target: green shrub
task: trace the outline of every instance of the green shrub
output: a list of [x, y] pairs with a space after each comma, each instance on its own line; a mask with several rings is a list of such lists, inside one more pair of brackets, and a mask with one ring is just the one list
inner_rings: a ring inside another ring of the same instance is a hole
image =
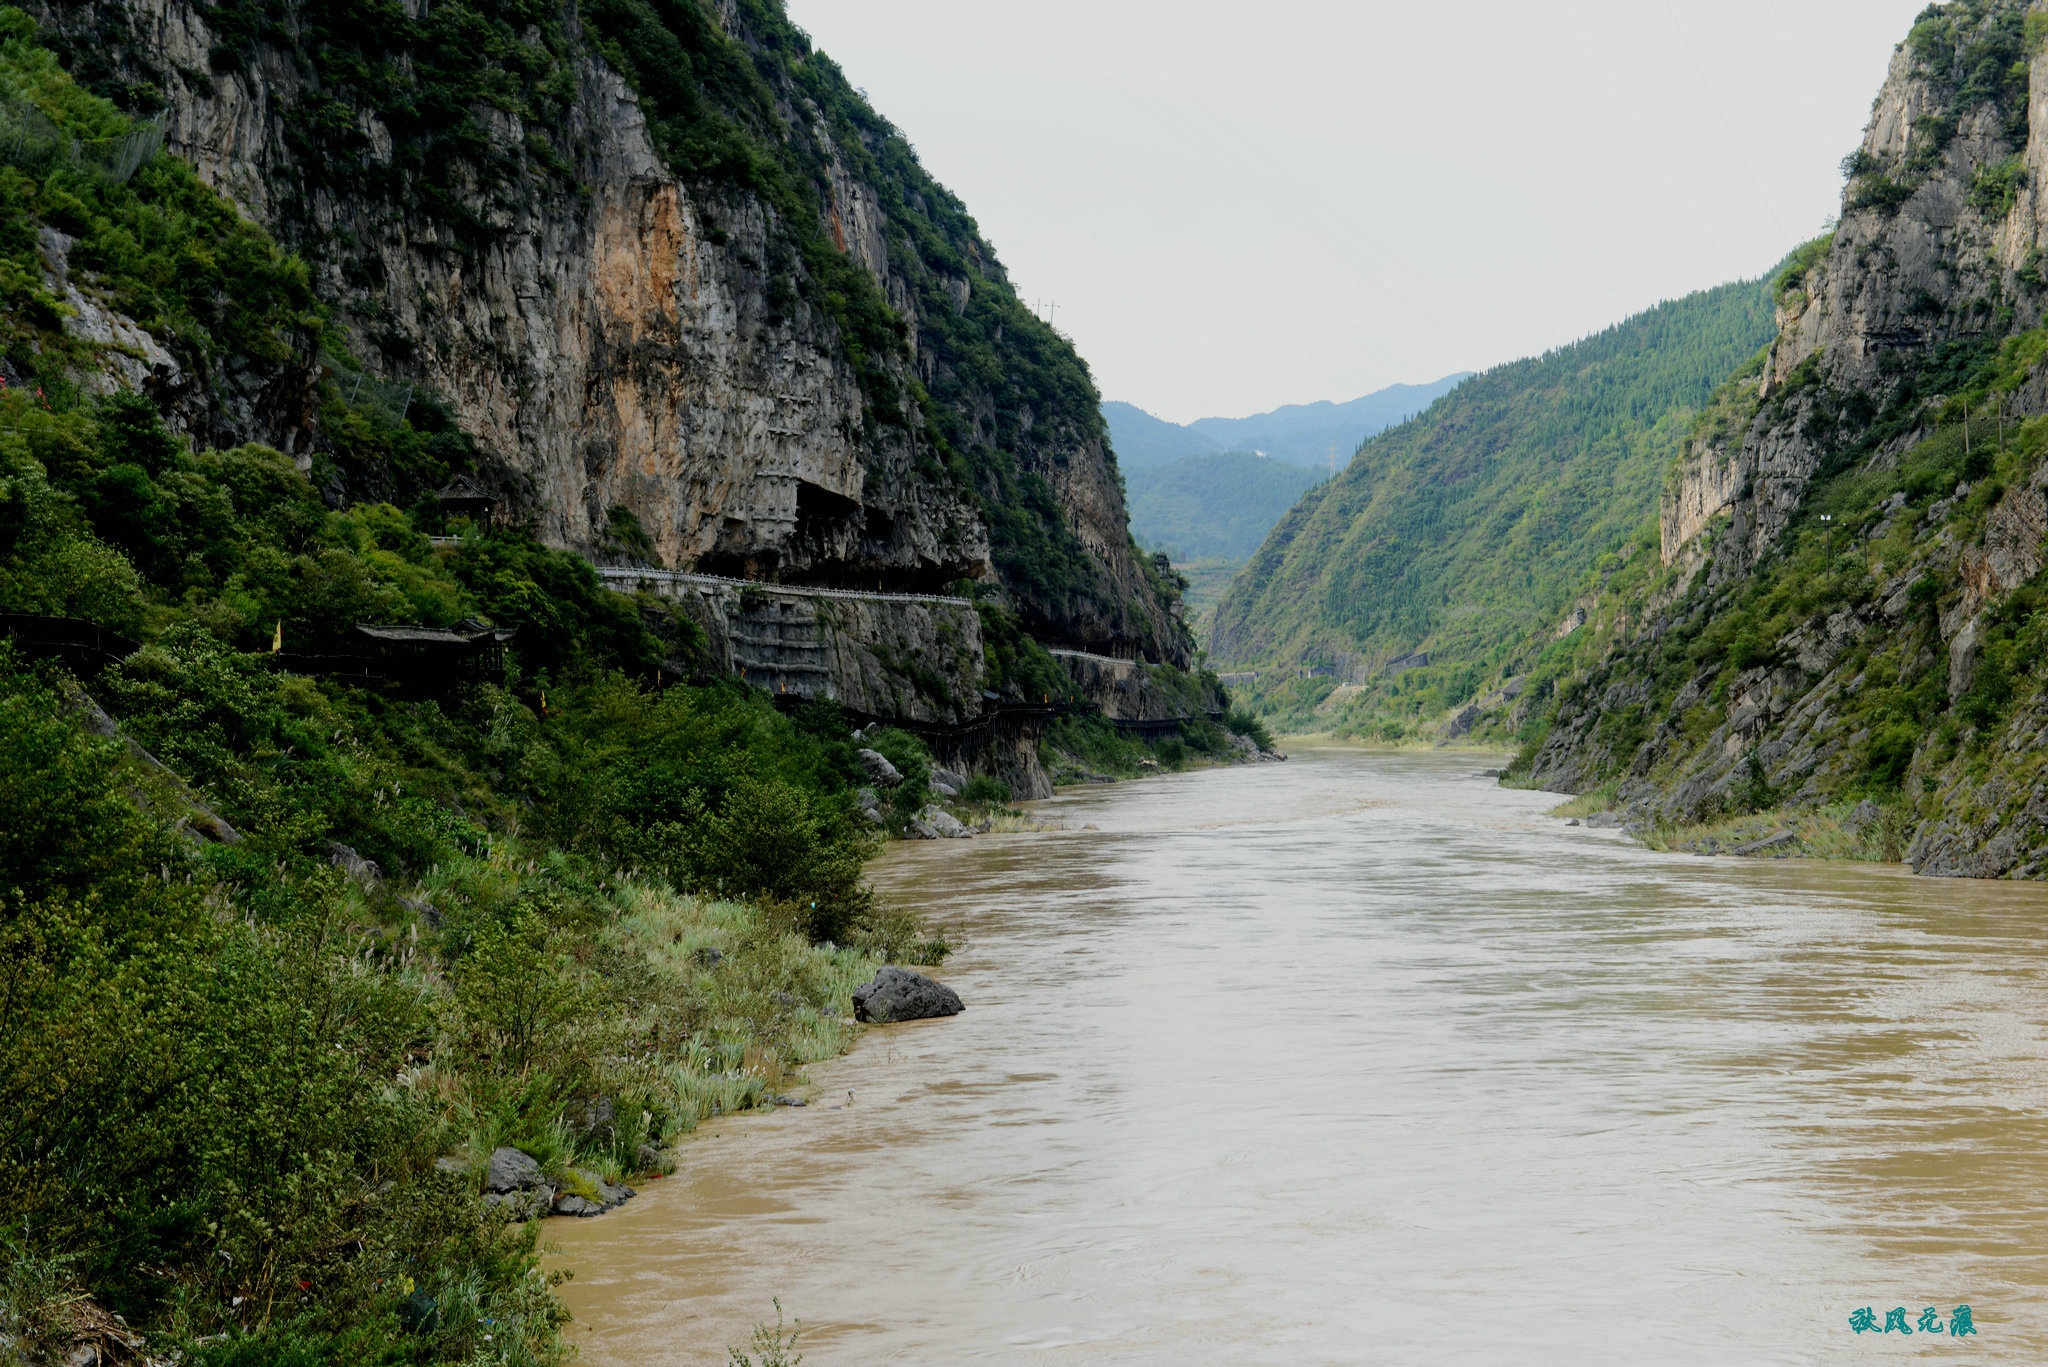
[[1775, 656], [1774, 650], [1753, 626], [1747, 626], [1737, 632], [1729, 643], [1726, 657], [1728, 664], [1739, 671], [1748, 671], [1771, 663]]
[[1761, 759], [1753, 750], [1745, 758], [1742, 769], [1742, 778], [1732, 794], [1736, 807], [1743, 812], [1752, 813], [1764, 811], [1776, 806], [1779, 799], [1778, 791], [1769, 783]]
[[1224, 715], [1223, 724], [1233, 734], [1251, 739], [1258, 745], [1261, 751], [1272, 752], [1276, 747], [1268, 729], [1257, 716], [1240, 708], [1230, 708]]
[[1980, 732], [1988, 734], [2001, 723], [2009, 711], [2015, 690], [2013, 676], [2000, 651], [1988, 649], [1980, 652], [1971, 688], [1958, 702], [1956, 713], [1961, 721]]
[[907, 732], [894, 728], [882, 728], [869, 733], [863, 744], [886, 758], [902, 777], [901, 783], [883, 794], [891, 815], [892, 826], [898, 831], [931, 801], [930, 778], [932, 763], [929, 751], [921, 740]]
[[28, 903], [99, 896], [105, 898], [109, 915], [131, 915], [161, 897], [162, 880], [148, 876], [149, 865], [185, 861], [175, 845], [137, 811], [124, 789], [126, 778], [119, 745], [84, 735], [52, 682], [23, 671], [9, 644], [0, 641], [0, 898]]
[[718, 880], [726, 894], [798, 905], [802, 926], [813, 939], [838, 939], [865, 910], [873, 896], [863, 881], [863, 865], [873, 848], [844, 809], [816, 804], [794, 785], [782, 781], [747, 778], [736, 784], [703, 823], [695, 858], [699, 885]]
[[1980, 167], [1973, 176], [1969, 191], [1969, 202], [1990, 217], [2004, 217], [2017, 202], [2021, 191], [2027, 185], [2028, 175], [2023, 154], [2016, 154], [2000, 162]]
[[468, 950], [459, 960], [453, 1003], [466, 1050], [499, 1073], [525, 1074], [543, 1048], [559, 1047], [562, 1028], [585, 1013], [572, 976], [563, 971], [559, 939], [531, 909], [521, 911], [509, 924], [484, 923], [471, 938]]
[[1885, 215], [1894, 215], [1915, 194], [1916, 186], [1883, 174], [1871, 174], [1854, 183], [1845, 205], [1847, 211], [1874, 209]]
[[1867, 783], [1874, 788], [1882, 790], [1896, 790], [1903, 781], [1921, 737], [1920, 729], [1910, 723], [1891, 723], [1876, 731], [1867, 743], [1861, 766]]
[[976, 775], [969, 778], [960, 795], [960, 800], [965, 803], [982, 806], [994, 806], [1006, 804], [1012, 800], [1011, 788], [1006, 782], [988, 775]]

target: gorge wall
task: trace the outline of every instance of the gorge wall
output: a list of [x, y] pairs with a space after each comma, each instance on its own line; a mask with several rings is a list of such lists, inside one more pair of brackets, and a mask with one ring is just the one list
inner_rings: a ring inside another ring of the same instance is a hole
[[1904, 858], [1920, 873], [2039, 877], [2048, 866], [2048, 614], [2040, 613], [2048, 480], [2048, 277], [2048, 7], [2011, 0], [1961, 0], [1925, 12], [1895, 54], [1860, 147], [1849, 157], [1840, 226], [1796, 256], [1777, 283], [1778, 333], [1767, 352], [1717, 394], [1667, 481], [1658, 523], [1662, 562], [1609, 581], [1597, 606], [1600, 653], [1549, 661], [1559, 701], [1517, 766], [1542, 785], [1577, 792], [1608, 782], [1632, 822], [1671, 828], [1759, 811], [1787, 824], [1789, 849], [1833, 811], [1873, 857]]
[[[2033, 93], [2048, 73], [2048, 56], [2025, 52], [2024, 3], [1954, 5], [1921, 23], [1896, 51], [1859, 147], [1843, 163], [1848, 177], [1838, 229], [1800, 252], [1777, 284], [1777, 332], [1755, 382], [1689, 450], [1666, 493], [1662, 521], [1663, 557], [1670, 564], [1725, 511], [1729, 532], [1714, 556], [1724, 575], [1751, 563], [1776, 540], [1802, 505], [1807, 485], [1828, 461], [1841, 466], [1849, 450], [1865, 461], [1889, 461], [1923, 432], [1919, 407], [1965, 378], [1974, 349], [2040, 323], [2044, 305], [2040, 261], [2048, 236], [2048, 103]], [[2011, 414], [2038, 409], [2009, 403]]]
[[[1192, 647], [1173, 611], [1174, 588], [1133, 547], [1092, 381], [1071, 347], [1022, 307], [965, 209], [918, 166], [914, 153], [772, 3], [612, 0], [585, 8], [408, 0], [401, 6], [264, 0], [205, 6], [181, 0], [48, 0], [29, 8], [79, 80], [133, 112], [162, 118], [166, 146], [303, 257], [343, 348], [404, 401], [443, 404], [474, 449], [475, 474], [546, 541], [599, 559], [794, 583], [931, 592], [960, 579], [992, 578], [1032, 633], [1055, 643], [1185, 665]], [[408, 498], [403, 471], [338, 460], [330, 478], [347, 497]], [[319, 449], [317, 403], [301, 403], [293, 445]], [[327, 355], [323, 384], [346, 385], [350, 368]], [[306, 390], [324, 372], [305, 357]]]

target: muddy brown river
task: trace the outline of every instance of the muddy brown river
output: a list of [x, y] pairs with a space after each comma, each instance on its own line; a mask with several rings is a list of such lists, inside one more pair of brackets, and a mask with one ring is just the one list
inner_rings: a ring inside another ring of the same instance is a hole
[[[1287, 764], [1205, 771], [1058, 797], [1044, 809], [1080, 830], [895, 846], [874, 867], [879, 884], [953, 927], [965, 946], [940, 973], [969, 1003], [958, 1019], [873, 1029], [846, 1058], [814, 1069], [811, 1107], [710, 1122], [680, 1148], [681, 1170], [606, 1218], [550, 1221], [584, 1365], [723, 1364], [780, 1297], [808, 1364], [1342, 1364], [1831, 1363], [1904, 1356], [2048, 1362], [2048, 887], [1914, 878], [1882, 867], [1671, 856], [1541, 816], [1555, 796], [1498, 790], [1472, 758], [1311, 749]], [[1945, 1330], [1967, 1304], [1975, 1335], [1928, 1333], [1924, 1310]]]

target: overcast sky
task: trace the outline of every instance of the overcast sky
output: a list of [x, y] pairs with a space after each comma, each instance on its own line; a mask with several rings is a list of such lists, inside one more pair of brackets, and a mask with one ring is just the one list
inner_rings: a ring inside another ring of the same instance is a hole
[[1292, 402], [1349, 399], [1396, 381], [1419, 382], [1532, 354], [1699, 287], [1762, 273], [1838, 208], [1841, 158], [1855, 147], [1890, 58], [1923, 0], [1367, 0], [1363, 1], [1052, 0], [997, 5], [946, 0], [788, 0], [792, 16], [910, 139], [927, 168], [966, 201], [1027, 302], [1057, 301], [1056, 325], [1074, 337], [1104, 393], [1177, 421], [1248, 414]]

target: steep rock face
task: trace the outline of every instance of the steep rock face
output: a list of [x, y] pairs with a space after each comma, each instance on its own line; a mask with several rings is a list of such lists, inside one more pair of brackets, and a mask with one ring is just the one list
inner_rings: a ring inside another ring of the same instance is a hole
[[2037, 878], [2048, 874], [2048, 633], [2041, 573], [2048, 560], [2048, 283], [2040, 272], [2048, 227], [2048, 57], [2021, 55], [2028, 24], [2048, 7], [2011, 0], [1960, 0], [1924, 13], [1895, 57], [1850, 174], [1839, 231], [1801, 254], [1780, 285], [1779, 335], [1758, 373], [1740, 375], [1718, 395], [1668, 484], [1662, 510], [1665, 573], [1602, 611], [1632, 619], [1582, 677], [1562, 682], [1550, 728], [1521, 764], [1540, 785], [1574, 791], [1617, 781], [1616, 804], [1643, 825], [1712, 827], [1754, 813], [1795, 832], [1934, 875]]
[[[588, 57], [576, 61], [566, 140], [578, 152], [577, 186], [552, 184], [517, 206], [483, 205], [507, 218], [474, 254], [445, 250], [440, 225], [325, 185], [287, 216], [278, 196], [293, 181], [286, 110], [306, 95], [307, 73], [276, 49], [202, 88], [182, 74], [205, 69], [217, 38], [197, 9], [167, 0], [123, 6], [172, 75], [167, 147], [288, 240], [298, 218], [359, 244], [353, 268], [381, 278], [382, 288], [341, 315], [360, 353], [385, 356], [395, 373], [446, 396], [490, 460], [488, 472], [550, 543], [595, 553], [614, 505], [632, 509], [667, 565], [709, 561], [768, 577], [816, 568], [935, 582], [987, 572], [986, 534], [963, 492], [914, 475], [916, 432], [898, 427], [866, 440], [860, 388], [828, 321], [806, 307], [772, 321], [761, 270], [771, 225], [759, 203], [699, 207], [663, 169], [637, 101], [618, 73]], [[367, 114], [364, 131], [373, 158], [395, 155], [392, 132]], [[329, 298], [350, 297], [340, 263], [325, 262], [323, 288]], [[515, 118], [500, 116], [492, 138], [517, 148], [526, 134]]]
[[[53, 0], [32, 12], [85, 78], [135, 109], [163, 105], [167, 146], [307, 258], [350, 348], [393, 384], [443, 400], [481, 451], [481, 474], [546, 541], [607, 559], [620, 553], [608, 536], [621, 509], [634, 517], [661, 564], [759, 579], [926, 591], [993, 572], [1032, 629], [1053, 639], [1185, 662], [1191, 647], [1130, 539], [1091, 384], [1070, 349], [1022, 309], [972, 222], [774, 6], [752, 1], [662, 12], [683, 76], [611, 6], [520, 28], [491, 6], [406, 6], [405, 21], [368, 37], [331, 12], [273, 3], [258, 26], [240, 9], [165, 0]], [[507, 81], [461, 86], [462, 51], [434, 28], [451, 14], [475, 21], [478, 67]], [[351, 471], [358, 494], [392, 496], [374, 471]], [[813, 249], [823, 244], [874, 283], [851, 281]]]
[[1659, 530], [1664, 564], [1674, 564], [1718, 515], [1738, 500], [1746, 477], [1745, 463], [1737, 458], [1741, 451], [1731, 451], [1726, 442], [1698, 438], [1689, 444], [1669, 480], [1659, 506]]
[[1103, 715], [1113, 720], [1128, 721], [1205, 716], [1222, 711], [1222, 700], [1207, 682], [1178, 670], [1150, 667], [1145, 664], [1074, 651], [1054, 651], [1054, 657], [1066, 668], [1073, 689], [1079, 696], [1101, 707]]
[[1660, 513], [1664, 563], [1673, 564], [1725, 512], [1729, 534], [1716, 545], [1716, 577], [1725, 578], [1752, 564], [1783, 534], [1822, 465], [1850, 454], [1868, 462], [1893, 456], [1921, 430], [1918, 410], [1952, 378], [1954, 354], [2039, 322], [2044, 306], [2040, 260], [2048, 225], [2048, 53], [2021, 60], [2023, 2], [1982, 0], [1924, 20], [1895, 52], [1859, 148], [1843, 164], [1850, 175], [1837, 231], [1796, 258], [1779, 283], [1778, 329], [1737, 435], [1716, 430], [1696, 437], [1667, 486]]

